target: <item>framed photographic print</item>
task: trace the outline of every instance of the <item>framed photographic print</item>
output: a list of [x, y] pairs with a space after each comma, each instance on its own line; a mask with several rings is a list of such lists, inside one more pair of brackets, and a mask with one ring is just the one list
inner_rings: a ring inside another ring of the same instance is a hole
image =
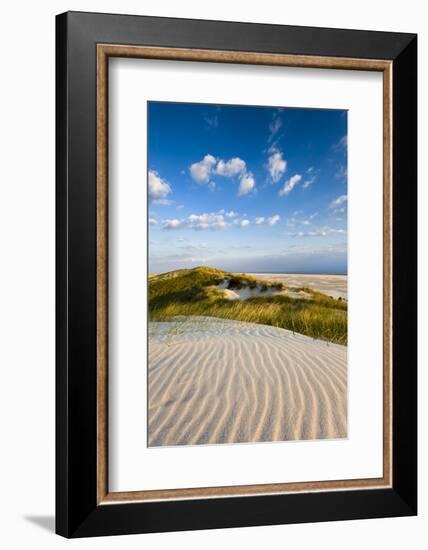
[[416, 515], [416, 35], [407, 34], [68, 12], [57, 19], [57, 533], [70, 537]]

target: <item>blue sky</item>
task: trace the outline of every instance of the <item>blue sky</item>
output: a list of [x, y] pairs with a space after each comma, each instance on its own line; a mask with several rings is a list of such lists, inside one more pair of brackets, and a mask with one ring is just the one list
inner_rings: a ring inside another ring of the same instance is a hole
[[149, 272], [162, 272], [180, 268], [206, 265], [236, 272], [317, 273], [346, 273], [347, 259], [347, 112], [337, 110], [148, 102]]

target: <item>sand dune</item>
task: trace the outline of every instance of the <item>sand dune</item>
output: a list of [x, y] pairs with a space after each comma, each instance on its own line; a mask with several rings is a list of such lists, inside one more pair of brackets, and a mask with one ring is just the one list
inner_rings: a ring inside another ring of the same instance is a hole
[[173, 322], [151, 322], [149, 328], [149, 446], [162, 446], [340, 438], [347, 437], [347, 347], [334, 344], [330, 344], [282, 329], [256, 324], [201, 317], [187, 317]]

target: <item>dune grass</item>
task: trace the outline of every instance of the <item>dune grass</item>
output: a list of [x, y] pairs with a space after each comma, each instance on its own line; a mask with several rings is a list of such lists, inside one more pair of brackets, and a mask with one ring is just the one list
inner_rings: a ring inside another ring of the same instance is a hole
[[216, 286], [227, 280], [228, 288], [233, 289], [248, 287], [254, 288], [257, 284], [262, 291], [267, 289], [282, 290], [286, 288], [281, 282], [259, 281], [253, 276], [232, 274], [212, 268], [200, 267], [194, 269], [184, 270], [149, 277], [149, 315], [151, 320], [169, 320], [178, 316], [205, 316], [263, 324], [283, 328], [316, 338], [342, 344], [347, 344], [347, 304], [310, 289], [304, 291], [311, 295], [311, 299], [296, 298], [282, 294], [253, 297], [246, 300], [229, 300], [224, 298], [224, 292]]

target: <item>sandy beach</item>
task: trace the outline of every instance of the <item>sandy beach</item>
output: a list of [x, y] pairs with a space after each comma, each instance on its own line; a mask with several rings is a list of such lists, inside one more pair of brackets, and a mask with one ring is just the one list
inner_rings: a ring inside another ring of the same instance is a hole
[[264, 279], [281, 282], [292, 287], [308, 287], [313, 290], [321, 292], [336, 299], [340, 297], [341, 298], [347, 300], [348, 296], [347, 281], [347, 275], [341, 275], [307, 274], [286, 274], [264, 273], [250, 273], [248, 274], [260, 279]]
[[165, 446], [343, 438], [347, 436], [347, 346], [329, 343], [283, 329], [259, 324], [202, 317], [188, 317], [166, 322], [149, 322], [149, 413], [148, 446]]

